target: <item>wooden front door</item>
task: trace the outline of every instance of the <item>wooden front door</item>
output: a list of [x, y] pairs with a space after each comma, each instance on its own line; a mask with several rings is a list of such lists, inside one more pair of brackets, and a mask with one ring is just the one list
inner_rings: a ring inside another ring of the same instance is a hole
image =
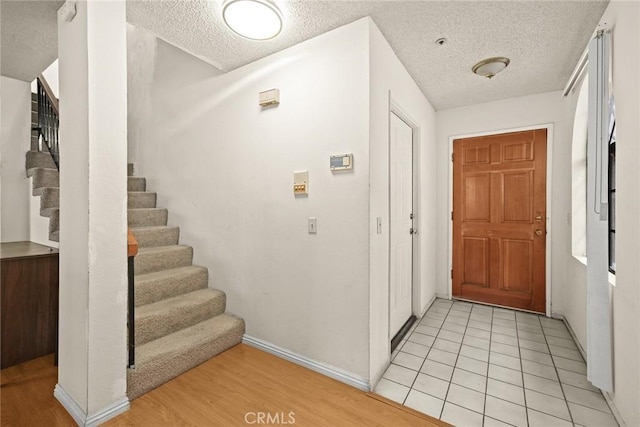
[[546, 129], [453, 140], [453, 151], [453, 297], [545, 313], [546, 183]]

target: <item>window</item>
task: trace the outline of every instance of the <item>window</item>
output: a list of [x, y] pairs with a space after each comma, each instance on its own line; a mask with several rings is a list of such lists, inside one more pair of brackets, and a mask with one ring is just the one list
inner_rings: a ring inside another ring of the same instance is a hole
[[616, 126], [614, 109], [612, 107], [611, 127], [609, 140], [608, 185], [608, 201], [609, 205], [608, 220], [609, 248], [609, 271], [615, 274], [616, 265], [615, 258], [615, 220], [616, 182], [615, 178], [616, 156]]
[[586, 263], [586, 240], [587, 196], [587, 142], [588, 112], [589, 104], [588, 100], [589, 78], [588, 73], [582, 81], [575, 112], [572, 145], [572, 178], [571, 189], [572, 197], [571, 219], [572, 241], [572, 255], [582, 263]]

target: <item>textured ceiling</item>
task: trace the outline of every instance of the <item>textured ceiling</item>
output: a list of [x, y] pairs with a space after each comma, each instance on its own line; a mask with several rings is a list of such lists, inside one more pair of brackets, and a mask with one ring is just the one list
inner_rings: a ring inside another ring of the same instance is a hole
[[[229, 31], [221, 20], [221, 0], [157, 1], [128, 0], [126, 17], [130, 23], [153, 32], [163, 39], [215, 65], [223, 71], [228, 71], [365, 16], [371, 16], [417, 83], [437, 110], [560, 89], [565, 83], [607, 5], [606, 1], [362, 1], [275, 0], [284, 14], [285, 26], [281, 35], [274, 40], [263, 42], [248, 41]], [[489, 56], [508, 56], [512, 64], [502, 73], [490, 80], [472, 74], [470, 69], [478, 61]], [[5, 9], [3, 0], [2, 22], [3, 64], [5, 60]], [[434, 43], [441, 36], [449, 40], [443, 47]], [[47, 10], [61, 2], [36, 2], [49, 4]]]
[[0, 4], [0, 75], [27, 81], [31, 81], [54, 61], [57, 57], [57, 10], [64, 1], [10, 1], [2, 0]]

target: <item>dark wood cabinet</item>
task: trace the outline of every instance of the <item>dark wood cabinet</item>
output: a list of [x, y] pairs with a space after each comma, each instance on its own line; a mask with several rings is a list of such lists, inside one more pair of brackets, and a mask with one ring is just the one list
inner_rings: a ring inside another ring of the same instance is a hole
[[2, 369], [54, 352], [56, 348], [58, 311], [59, 262], [57, 249], [29, 242], [0, 243], [1, 273], [1, 365]]

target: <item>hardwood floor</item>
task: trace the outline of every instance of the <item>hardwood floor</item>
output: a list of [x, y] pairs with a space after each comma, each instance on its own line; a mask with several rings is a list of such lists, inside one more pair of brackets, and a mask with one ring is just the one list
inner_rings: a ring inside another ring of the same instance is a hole
[[[310, 426], [446, 426], [447, 424], [380, 397], [375, 397], [334, 380], [251, 347], [241, 344], [208, 361], [131, 403], [131, 410], [108, 422], [109, 426], [233, 426], [270, 424]], [[57, 378], [57, 370], [50, 355], [2, 371], [1, 416], [2, 426], [21, 425], [71, 426], [75, 423], [53, 396], [53, 391]]]
[[76, 426], [73, 419], [53, 396], [53, 389], [57, 381], [57, 369], [54, 365], [54, 355], [50, 354], [0, 371], [1, 386], [0, 391], [0, 420], [2, 426]]

